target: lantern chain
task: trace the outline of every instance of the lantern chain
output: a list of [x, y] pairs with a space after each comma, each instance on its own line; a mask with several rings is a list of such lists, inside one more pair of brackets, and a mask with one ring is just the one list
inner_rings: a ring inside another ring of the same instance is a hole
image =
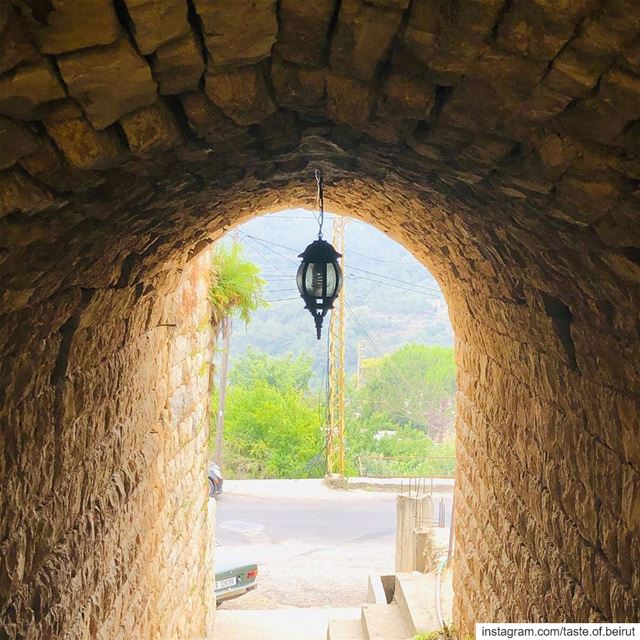
[[323, 237], [322, 231], [323, 231], [324, 216], [323, 183], [323, 173], [321, 169], [315, 169], [315, 176], [317, 184], [317, 196], [316, 205], [319, 211], [319, 216], [318, 221], [319, 227], [318, 238], [320, 241]]

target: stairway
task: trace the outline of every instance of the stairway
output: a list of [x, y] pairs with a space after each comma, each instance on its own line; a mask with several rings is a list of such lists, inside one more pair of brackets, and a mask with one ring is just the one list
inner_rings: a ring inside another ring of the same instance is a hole
[[[423, 574], [415, 573], [399, 573], [394, 576], [372, 576], [369, 583], [368, 596], [369, 602], [362, 605], [360, 620], [330, 620], [327, 631], [327, 640], [411, 640], [417, 634], [440, 629], [436, 606], [436, 573]], [[444, 617], [450, 617], [450, 613], [446, 612]]]

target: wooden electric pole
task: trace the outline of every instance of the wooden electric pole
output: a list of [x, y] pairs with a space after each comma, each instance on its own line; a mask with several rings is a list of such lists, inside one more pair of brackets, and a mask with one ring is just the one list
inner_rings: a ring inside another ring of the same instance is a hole
[[[334, 307], [331, 313], [329, 329], [329, 363], [328, 378], [329, 382], [328, 405], [328, 421], [326, 439], [326, 459], [327, 475], [335, 474], [344, 475], [345, 457], [344, 435], [345, 427], [345, 374], [344, 370], [345, 352], [345, 284], [343, 280], [343, 285], [339, 294], [334, 303]], [[344, 260], [345, 244], [344, 237], [345, 221], [343, 217], [335, 216], [333, 223], [333, 245], [338, 253], [342, 254], [339, 263], [344, 275]]]

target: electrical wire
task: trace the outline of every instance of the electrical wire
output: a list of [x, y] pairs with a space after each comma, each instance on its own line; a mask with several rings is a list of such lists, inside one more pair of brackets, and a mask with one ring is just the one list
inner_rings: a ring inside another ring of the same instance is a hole
[[414, 287], [418, 289], [422, 289], [426, 291], [441, 294], [440, 290], [415, 283], [406, 282], [383, 274], [379, 274], [371, 271], [356, 267], [351, 266], [350, 268], [357, 271], [375, 276], [378, 278], [382, 278], [405, 285], [409, 285]]
[[[385, 279], [402, 284], [410, 286], [429, 292], [441, 295], [441, 291], [435, 288], [422, 285], [415, 283], [405, 281], [357, 267], [350, 266], [349, 269], [375, 276], [378, 278]], [[292, 248], [248, 234], [243, 234], [248, 238], [250, 238], [263, 245], [272, 245], [285, 250], [295, 252], [296, 250]], [[295, 262], [286, 256], [272, 249], [269, 249], [275, 254], [295, 264]]]
[[[388, 260], [380, 258], [376, 256], [372, 256], [355, 250], [349, 247], [349, 252], [371, 260], [376, 262], [390, 264], [403, 265], [410, 266], [412, 262], [405, 260]], [[411, 256], [410, 260], [415, 258]]]
[[284, 248], [291, 251], [295, 251], [294, 249], [288, 248], [256, 237], [248, 234], [245, 234], [246, 237], [251, 239], [263, 246], [268, 250], [298, 267], [298, 263], [286, 256], [268, 246], [269, 245], [279, 246], [280, 248]]
[[[252, 244], [246, 245], [257, 255], [261, 257], [277, 271], [281, 274], [280, 277], [284, 277], [291, 278], [291, 274], [286, 273], [285, 271], [281, 269], [276, 265], [266, 256], [265, 256], [263, 252], [256, 249]], [[244, 236], [249, 240], [251, 240], [248, 235], [240, 231], [240, 233]]]
[[297, 290], [296, 290], [291, 287], [284, 289], [267, 289], [268, 294], [281, 293], [296, 293]]
[[399, 383], [406, 392], [411, 394], [415, 390], [409, 382], [404, 377], [396, 367], [392, 365], [373, 340], [363, 325], [349, 305], [345, 302], [345, 307], [367, 341], [382, 360], [385, 365], [396, 375]]
[[384, 285], [395, 289], [417, 294], [425, 296], [432, 300], [439, 300], [440, 298], [429, 292], [422, 291], [417, 289], [406, 288], [390, 282], [386, 282], [382, 280], [378, 280], [364, 276], [354, 276], [349, 274], [345, 274], [345, 277], [349, 276], [351, 280], [357, 279], [370, 281], [375, 283]]

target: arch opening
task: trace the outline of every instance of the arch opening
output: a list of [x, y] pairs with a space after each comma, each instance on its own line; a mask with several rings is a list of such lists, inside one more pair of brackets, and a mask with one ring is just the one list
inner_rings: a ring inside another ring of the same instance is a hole
[[[229, 231], [218, 251], [231, 259], [231, 272], [238, 273], [234, 247], [242, 247], [245, 259], [260, 266], [269, 307], [255, 311], [248, 325], [234, 317], [224, 409], [224, 439], [211, 436], [211, 455], [221, 466], [229, 491], [218, 504], [216, 525], [223, 555], [235, 552], [260, 563], [260, 587], [248, 596], [224, 605], [217, 625], [232, 624], [223, 609], [271, 609], [285, 607], [353, 607], [356, 612], [367, 600], [367, 585], [371, 575], [379, 576], [412, 569], [416, 560], [408, 557], [409, 540], [403, 545], [401, 558], [396, 562], [396, 494], [412, 480], [414, 500], [419, 476], [422, 495], [435, 501], [435, 512], [422, 515], [420, 523], [434, 538], [434, 556], [421, 564], [424, 571], [435, 570], [437, 560], [447, 556], [455, 458], [453, 441], [455, 384], [451, 329], [445, 303], [433, 277], [405, 249], [366, 223], [346, 218], [344, 251], [345, 295], [344, 347], [345, 442], [344, 477], [328, 479], [329, 488], [317, 479], [327, 475], [327, 432], [332, 419], [327, 410], [330, 324], [341, 314], [335, 310], [326, 319], [321, 342], [317, 341], [311, 316], [304, 308], [294, 280], [301, 250], [316, 237], [319, 227], [312, 211], [287, 210], [251, 220]], [[226, 342], [221, 334], [218, 341], [217, 370], [224, 369]], [[324, 238], [333, 242], [334, 214], [325, 215]], [[218, 388], [214, 394], [213, 422], [219, 424]], [[341, 475], [339, 456], [332, 458], [333, 474]], [[376, 491], [343, 491], [365, 486]], [[341, 343], [335, 326], [334, 347]], [[438, 522], [439, 503], [446, 511]]]
[[[604, 3], [468, 2], [451, 12], [423, 0], [327, 1], [302, 10], [296, 1], [260, 2], [248, 30], [244, 11], [216, 14], [205, 2], [166, 1], [176, 20], [162, 20], [131, 1], [94, 0], [91, 11], [58, 3], [32, 9], [30, 2], [5, 2], [0, 9], [0, 367], [0, 484], [0, 607], [3, 633], [9, 637], [198, 637], [207, 625], [206, 564], [193, 559], [207, 554], [205, 497], [192, 497], [207, 410], [208, 312], [193, 292], [206, 290], [205, 266], [196, 258], [209, 243], [249, 216], [287, 207], [312, 205], [308, 174], [319, 165], [331, 179], [332, 206], [337, 213], [358, 214], [422, 257], [446, 293], [457, 338], [459, 459], [457, 623], [465, 633], [475, 620], [639, 620], [640, 616], [640, 452], [638, 448], [640, 309], [637, 136], [640, 111], [637, 45], [640, 16], [632, 0], [608, 0]], [[191, 310], [184, 322], [175, 321], [179, 307]]]

